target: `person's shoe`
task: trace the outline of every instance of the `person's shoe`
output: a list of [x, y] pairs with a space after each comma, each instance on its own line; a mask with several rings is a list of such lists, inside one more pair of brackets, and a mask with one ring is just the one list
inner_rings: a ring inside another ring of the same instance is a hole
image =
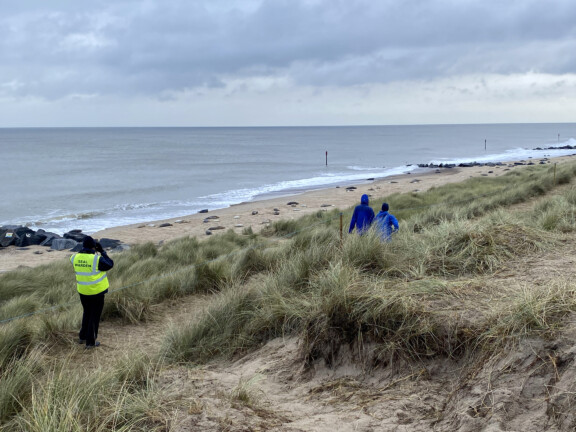
[[100, 342], [96, 341], [94, 345], [86, 345], [85, 349], [89, 350], [90, 349], [96, 348], [96, 347], [100, 346]]
[[80, 339], [77, 340], [78, 344], [85, 344], [86, 342], [86, 340]]

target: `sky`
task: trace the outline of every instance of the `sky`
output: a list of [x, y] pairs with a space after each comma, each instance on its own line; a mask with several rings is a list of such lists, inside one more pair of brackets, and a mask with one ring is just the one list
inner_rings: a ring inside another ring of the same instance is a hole
[[0, 127], [175, 126], [282, 126], [567, 122], [576, 122], [576, 0], [140, 0], [89, 1], [66, 0], [0, 0]]

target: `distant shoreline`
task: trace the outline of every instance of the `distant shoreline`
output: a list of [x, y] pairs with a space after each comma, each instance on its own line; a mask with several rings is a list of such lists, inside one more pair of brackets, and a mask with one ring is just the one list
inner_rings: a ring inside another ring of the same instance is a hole
[[[344, 186], [327, 188], [279, 197], [241, 203], [227, 208], [211, 210], [206, 213], [195, 213], [183, 217], [152, 221], [144, 220], [138, 223], [110, 228], [93, 233], [93, 237], [116, 239], [126, 244], [133, 245], [149, 242], [160, 244], [182, 237], [197, 237], [200, 241], [230, 230], [240, 234], [247, 228], [256, 233], [269, 224], [279, 220], [290, 220], [321, 211], [339, 209], [345, 213], [345, 224], [349, 222], [350, 211], [359, 201], [362, 194], [368, 194], [372, 202], [395, 193], [416, 193], [447, 184], [461, 182], [470, 178], [483, 176], [487, 177], [500, 176], [511, 170], [525, 169], [528, 165], [516, 165], [509, 163], [497, 167], [483, 166], [464, 168], [429, 169], [425, 172], [392, 176], [357, 185], [351, 190]], [[0, 273], [23, 267], [32, 267], [66, 259], [71, 255], [71, 251], [52, 251], [45, 247], [36, 246], [27, 248], [0, 248]], [[546, 159], [548, 164], [570, 162], [574, 160], [572, 155]], [[215, 229], [211, 235], [206, 235], [210, 228]]]

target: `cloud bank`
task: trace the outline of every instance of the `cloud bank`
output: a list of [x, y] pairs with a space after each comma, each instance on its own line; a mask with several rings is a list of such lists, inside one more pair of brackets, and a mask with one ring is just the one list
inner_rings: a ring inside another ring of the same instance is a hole
[[[115, 101], [135, 116], [135, 105], [146, 103], [175, 111], [165, 117], [174, 116], [180, 108], [202, 103], [221, 107], [227, 101], [263, 113], [280, 104], [316, 112], [348, 99], [361, 111], [374, 103], [376, 95], [400, 104], [399, 90], [411, 98], [423, 97], [451, 103], [473, 97], [487, 103], [511, 97], [522, 102], [558, 97], [573, 98], [576, 67], [576, 1], [547, 2], [528, 0], [503, 2], [492, 0], [373, 1], [365, 0], [258, 0], [242, 1], [194, 0], [103, 1], [83, 2], [51, 1], [13, 2], [2, 0], [0, 23], [0, 100], [35, 109], [53, 104], [82, 104]], [[374, 106], [368, 119], [387, 112]], [[344, 117], [357, 118], [356, 112], [349, 110]], [[297, 108], [281, 114], [295, 115]]]

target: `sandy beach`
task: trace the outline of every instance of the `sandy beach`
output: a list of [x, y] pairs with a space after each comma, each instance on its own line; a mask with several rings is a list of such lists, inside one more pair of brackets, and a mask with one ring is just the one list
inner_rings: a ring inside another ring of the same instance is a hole
[[[372, 181], [364, 184], [344, 185], [337, 187], [305, 192], [299, 194], [252, 201], [217, 210], [172, 219], [157, 221], [142, 221], [141, 223], [111, 228], [94, 233], [92, 237], [115, 239], [129, 245], [133, 245], [150, 241], [157, 244], [185, 236], [195, 236], [202, 239], [211, 237], [205, 233], [209, 230], [214, 236], [232, 229], [240, 233], [246, 228], [251, 227], [254, 232], [259, 232], [265, 225], [278, 220], [294, 219], [321, 210], [339, 209], [346, 210], [359, 203], [362, 194], [368, 194], [374, 201], [394, 193], [422, 192], [436, 186], [463, 181], [471, 177], [484, 176], [488, 177], [503, 175], [511, 170], [523, 169], [526, 165], [516, 165], [507, 162], [505, 165], [431, 169], [426, 172], [407, 174]], [[0, 249], [0, 272], [6, 272], [22, 267], [32, 267], [68, 258], [72, 253], [68, 251], [55, 251], [43, 246], [33, 246], [24, 248], [9, 247]], [[560, 164], [573, 159], [571, 155], [557, 158], [548, 158], [547, 164]], [[539, 159], [523, 161], [539, 163]], [[347, 186], [355, 186], [350, 191]], [[295, 201], [296, 205], [287, 205]]]

